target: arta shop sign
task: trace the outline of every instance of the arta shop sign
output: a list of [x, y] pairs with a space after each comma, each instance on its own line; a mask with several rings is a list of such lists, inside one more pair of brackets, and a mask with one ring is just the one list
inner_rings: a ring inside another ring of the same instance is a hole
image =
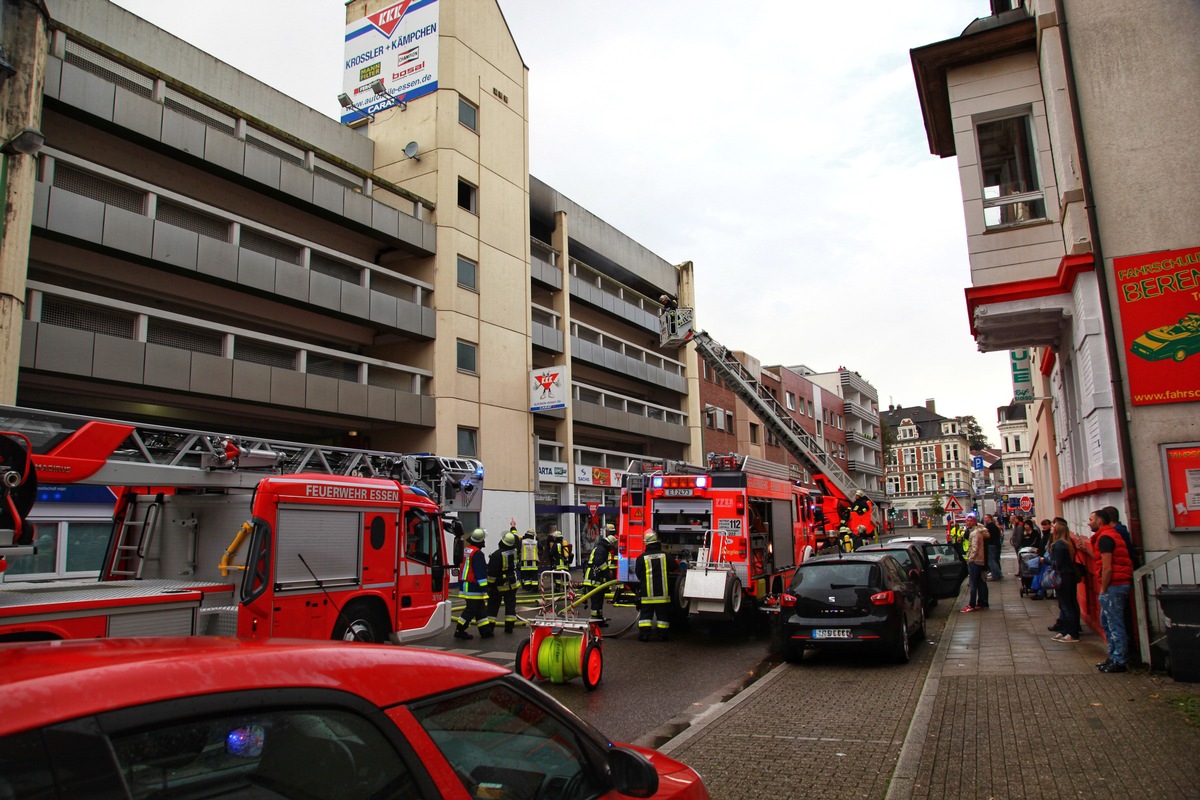
[[1200, 398], [1200, 246], [1185, 249], [1138, 255], [1113, 259], [1131, 399], [1132, 405], [1142, 405], [1196, 401]]

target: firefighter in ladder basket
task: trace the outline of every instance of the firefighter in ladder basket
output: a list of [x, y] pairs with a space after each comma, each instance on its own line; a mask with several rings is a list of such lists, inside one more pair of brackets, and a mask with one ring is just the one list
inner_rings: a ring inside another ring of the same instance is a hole
[[[505, 615], [503, 620], [505, 633], [512, 634], [517, 620], [516, 611], [516, 593], [518, 585], [517, 564], [517, 537], [515, 528], [502, 536], [499, 544], [491, 556], [488, 567], [488, 632], [493, 631], [502, 602], [505, 610]], [[481, 626], [481, 635], [487, 636]]]
[[676, 562], [663, 552], [656, 533], [649, 529], [644, 536], [644, 552], [635, 561], [635, 573], [640, 579], [639, 598], [638, 641], [650, 641], [652, 630], [657, 629], [660, 641], [668, 640], [670, 600], [669, 591], [672, 576], [677, 570]]
[[488, 625], [485, 610], [488, 583], [487, 562], [482, 547], [486, 539], [486, 530], [477, 527], [467, 538], [464, 548], [464, 558], [462, 564], [459, 597], [465, 601], [465, 606], [456, 621], [457, 626], [453, 637], [460, 639], [468, 639], [473, 638], [468, 629], [470, 622], [475, 621], [479, 627], [481, 638], [490, 638], [494, 635], [493, 626]]

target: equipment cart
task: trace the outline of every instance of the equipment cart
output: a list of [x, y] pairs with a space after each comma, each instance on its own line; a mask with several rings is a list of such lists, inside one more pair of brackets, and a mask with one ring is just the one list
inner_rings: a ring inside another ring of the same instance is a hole
[[527, 619], [530, 636], [518, 646], [515, 657], [517, 672], [527, 680], [549, 680], [554, 683], [563, 683], [580, 675], [587, 690], [593, 690], [599, 685], [602, 674], [602, 645], [600, 627], [587, 617], [588, 611], [582, 604], [586, 596], [579, 596], [571, 580], [571, 572], [564, 570], [549, 570], [541, 573], [539, 579], [540, 601], [536, 615]]

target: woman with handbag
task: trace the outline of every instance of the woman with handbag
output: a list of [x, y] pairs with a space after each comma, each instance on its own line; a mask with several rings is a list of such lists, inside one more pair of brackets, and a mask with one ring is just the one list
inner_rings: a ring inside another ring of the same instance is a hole
[[1059, 619], [1051, 629], [1056, 632], [1053, 640], [1065, 643], [1078, 643], [1081, 634], [1080, 611], [1077, 593], [1079, 575], [1075, 565], [1076, 549], [1073, 539], [1066, 524], [1057, 521], [1052, 527], [1051, 542], [1046, 552], [1052, 568], [1058, 575], [1059, 584], [1056, 588], [1056, 595], [1059, 606]]

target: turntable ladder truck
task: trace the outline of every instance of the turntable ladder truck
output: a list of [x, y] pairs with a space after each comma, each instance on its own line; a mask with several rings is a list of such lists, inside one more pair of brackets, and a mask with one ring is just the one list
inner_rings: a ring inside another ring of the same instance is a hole
[[[0, 642], [116, 636], [218, 634], [262, 639], [273, 637], [409, 642], [441, 633], [450, 625], [449, 579], [441, 517], [447, 512], [480, 510], [484, 468], [478, 460], [423, 454], [402, 454], [225, 434], [0, 406], [0, 580]], [[64, 484], [107, 485], [115, 495], [112, 527], [98, 577], [25, 580], [5, 574], [10, 558], [37, 553], [36, 532], [26, 518], [41, 487]]]

